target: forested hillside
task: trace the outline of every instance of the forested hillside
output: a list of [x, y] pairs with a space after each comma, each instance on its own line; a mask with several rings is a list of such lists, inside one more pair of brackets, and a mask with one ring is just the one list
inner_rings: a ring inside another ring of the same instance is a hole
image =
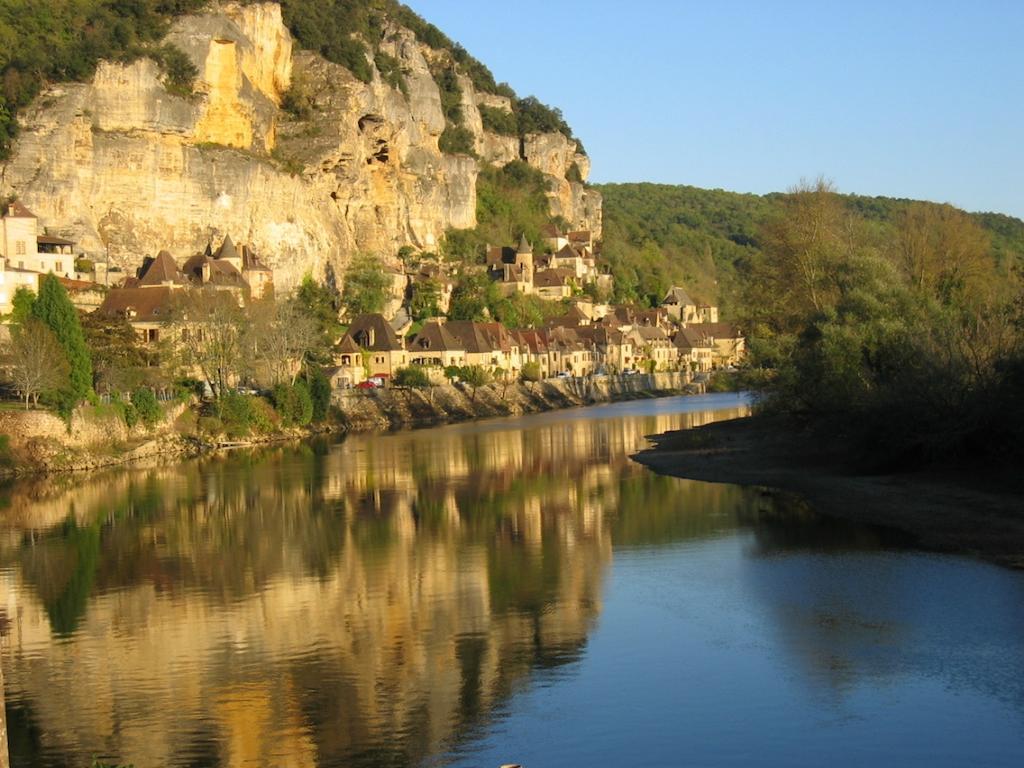
[[[682, 283], [701, 299], [720, 302], [727, 314], [736, 315], [738, 298], [751, 273], [752, 264], [762, 253], [763, 228], [775, 217], [783, 215], [788, 194], [776, 193], [763, 196], [691, 187], [640, 183], [597, 185], [604, 198], [604, 254], [613, 267], [619, 298], [646, 301], [660, 300], [670, 285]], [[893, 198], [839, 195], [843, 208], [852, 218], [864, 222], [871, 235], [872, 246], [884, 252], [893, 246], [901, 220], [910, 208], [921, 206], [937, 212], [944, 206]], [[1003, 214], [981, 213], [968, 215], [985, 231], [999, 274], [1006, 274], [1014, 264], [1024, 265], [1024, 221]]]

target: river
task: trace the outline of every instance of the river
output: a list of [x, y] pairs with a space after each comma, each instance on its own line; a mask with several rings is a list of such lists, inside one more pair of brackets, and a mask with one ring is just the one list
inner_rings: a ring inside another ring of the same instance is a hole
[[797, 501], [767, 490], [659, 477], [629, 460], [649, 434], [746, 414], [750, 404], [740, 395], [711, 395], [633, 402], [424, 430], [237, 452], [176, 464], [19, 482], [0, 489], [0, 632], [12, 766], [87, 767], [93, 760], [149, 766], [523, 766], [1016, 765], [1024, 764], [1024, 575], [972, 560], [917, 552], [887, 532], [820, 518]]

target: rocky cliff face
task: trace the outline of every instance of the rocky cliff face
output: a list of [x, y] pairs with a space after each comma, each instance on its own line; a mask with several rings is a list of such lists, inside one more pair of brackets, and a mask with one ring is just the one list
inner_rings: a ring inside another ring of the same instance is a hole
[[[561, 134], [532, 135], [523, 142], [484, 131], [477, 104], [508, 109], [507, 99], [475, 93], [468, 78], [462, 78], [463, 111], [480, 159], [440, 153], [437, 141], [445, 126], [439, 90], [428, 68], [432, 52], [401, 26], [388, 30], [382, 49], [400, 61], [407, 85], [405, 94], [376, 77], [368, 84], [313, 53], [295, 50], [276, 3], [221, 6], [209, 14], [179, 18], [169, 37], [200, 70], [192, 97], [176, 96], [164, 86], [158, 65], [145, 58], [130, 64], [103, 63], [90, 83], [53, 86], [22, 117], [22, 133], [11, 159], [2, 167], [0, 194], [15, 194], [39, 216], [48, 231], [74, 238], [83, 250], [132, 270], [143, 256], [165, 247], [181, 259], [228, 233], [237, 241], [252, 243], [275, 270], [277, 284], [288, 288], [308, 272], [321, 277], [329, 268], [340, 275], [354, 252], [369, 251], [391, 258], [403, 244], [433, 250], [447, 228], [475, 227], [476, 181], [480, 162], [503, 164], [519, 156], [551, 176], [551, 210], [576, 226], [600, 230], [600, 195], [564, 178], [574, 161], [585, 179], [589, 164]], [[311, 117], [299, 121], [280, 109], [281, 99], [295, 77], [316, 103]]]

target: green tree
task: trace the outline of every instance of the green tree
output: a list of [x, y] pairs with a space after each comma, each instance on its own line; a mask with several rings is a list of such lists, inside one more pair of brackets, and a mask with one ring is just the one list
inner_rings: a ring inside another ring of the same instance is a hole
[[310, 360], [325, 364], [329, 361], [329, 349], [341, 335], [341, 325], [338, 318], [338, 312], [340, 305], [340, 297], [329, 286], [319, 283], [307, 274], [295, 294], [295, 302], [300, 311], [312, 319], [319, 335], [315, 353], [310, 355]]
[[16, 289], [12, 299], [11, 324], [18, 325], [24, 323], [28, 318], [32, 316], [32, 312], [36, 299], [36, 294], [24, 286], [20, 286]]
[[482, 321], [490, 318], [491, 308], [495, 306], [501, 298], [498, 287], [485, 273], [477, 272], [464, 277], [453, 292], [449, 310], [449, 317], [454, 320], [461, 320]]
[[410, 314], [414, 320], [420, 321], [440, 315], [441, 284], [436, 280], [432, 279], [418, 280], [413, 285], [410, 303]]
[[152, 383], [153, 375], [159, 373], [159, 368], [149, 366], [150, 361], [139, 343], [137, 334], [125, 318], [105, 316], [95, 312], [82, 316], [81, 320], [84, 337], [89, 348], [93, 363], [94, 389], [98, 392], [131, 391], [148, 380]]
[[139, 418], [147, 428], [152, 428], [159, 422], [163, 414], [159, 403], [154, 393], [151, 389], [144, 387], [135, 390], [131, 395], [131, 404], [134, 408]]
[[477, 365], [463, 366], [459, 371], [459, 377], [461, 381], [471, 388], [471, 401], [475, 402], [478, 388], [485, 386], [493, 380], [493, 376], [490, 370], [482, 366]]
[[285, 426], [306, 426], [312, 421], [314, 413], [313, 401], [308, 387], [305, 381], [300, 380], [293, 384], [279, 384], [272, 389], [272, 400], [275, 408]]
[[88, 396], [92, 390], [92, 366], [90, 354], [85, 341], [77, 310], [73, 306], [65, 289], [54, 275], [48, 274], [41, 279], [38, 297], [32, 308], [32, 315], [50, 328], [63, 349], [70, 368], [68, 386], [60, 390], [58, 397], [58, 409], [65, 417], [69, 416], [74, 407]]
[[309, 390], [313, 407], [312, 418], [313, 422], [322, 422], [328, 417], [331, 399], [331, 385], [329, 380], [322, 368], [316, 365], [311, 365], [306, 368], [305, 380]]
[[371, 255], [363, 254], [355, 258], [346, 273], [341, 302], [350, 318], [360, 314], [381, 312], [390, 294], [391, 280], [384, 271], [379, 259]]
[[395, 374], [394, 385], [399, 387], [416, 388], [426, 388], [430, 386], [430, 381], [429, 376], [423, 366], [411, 365], [406, 367], [398, 369]]
[[542, 370], [539, 362], [535, 361], [530, 361], [523, 364], [520, 374], [520, 378], [524, 383], [531, 384], [539, 383], [542, 379]]

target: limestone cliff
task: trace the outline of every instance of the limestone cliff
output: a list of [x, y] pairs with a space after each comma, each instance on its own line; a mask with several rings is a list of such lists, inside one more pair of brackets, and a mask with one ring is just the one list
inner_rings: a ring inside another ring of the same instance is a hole
[[[74, 238], [84, 251], [131, 270], [146, 255], [165, 247], [181, 259], [228, 233], [237, 241], [251, 242], [275, 270], [277, 284], [287, 288], [308, 272], [341, 274], [352, 255], [362, 250], [392, 257], [403, 244], [433, 250], [446, 229], [475, 227], [476, 181], [480, 161], [501, 164], [520, 157], [551, 176], [550, 210], [576, 226], [600, 231], [600, 195], [565, 177], [574, 162], [585, 180], [589, 163], [562, 134], [534, 135], [522, 141], [484, 131], [477, 104], [509, 109], [508, 99], [475, 92], [468, 78], [461, 77], [465, 126], [472, 132], [478, 158], [440, 153], [437, 142], [445, 127], [440, 93], [428, 66], [435, 52], [418, 42], [411, 31], [398, 26], [388, 30], [380, 49], [399, 60], [406, 85], [404, 94], [375, 73], [369, 84], [313, 53], [295, 50], [277, 3], [248, 5], [220, 4], [204, 15], [179, 17], [167, 39], [186, 53], [200, 72], [191, 97], [177, 95], [166, 88], [158, 65], [146, 58], [127, 64], [102, 62], [91, 82], [50, 86], [20, 118], [22, 132], [11, 159], [1, 168], [0, 195], [17, 194], [51, 232]], [[311, 118], [298, 120], [279, 108], [293, 78], [299, 78], [316, 103]]]

